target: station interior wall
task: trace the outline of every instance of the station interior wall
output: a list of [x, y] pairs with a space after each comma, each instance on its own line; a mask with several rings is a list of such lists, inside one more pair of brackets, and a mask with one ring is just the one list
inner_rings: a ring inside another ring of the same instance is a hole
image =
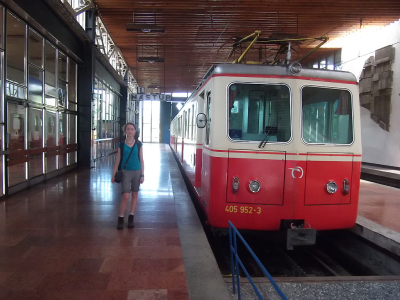
[[371, 119], [369, 110], [365, 108], [361, 107], [361, 121], [363, 162], [373, 164], [391, 167], [400, 168], [400, 83], [400, 20], [382, 28], [367, 30], [361, 30], [342, 38], [336, 42], [342, 49], [342, 70], [351, 72], [359, 79], [364, 65], [368, 57], [374, 56], [376, 50], [389, 46], [394, 46], [394, 59], [392, 63], [393, 78], [391, 104], [390, 125], [389, 131], [384, 130], [376, 123]]

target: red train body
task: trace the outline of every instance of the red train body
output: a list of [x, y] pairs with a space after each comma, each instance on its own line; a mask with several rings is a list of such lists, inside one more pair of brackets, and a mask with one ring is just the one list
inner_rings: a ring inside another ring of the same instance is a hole
[[192, 93], [181, 110], [171, 123], [170, 145], [183, 167], [211, 226], [218, 228], [228, 228], [228, 219], [239, 229], [275, 231], [288, 223], [305, 224], [317, 230], [342, 229], [354, 227], [357, 215], [361, 162], [361, 140], [359, 109], [358, 84], [353, 74], [347, 72], [305, 69], [293, 74], [288, 66], [271, 66], [226, 64], [218, 66], [208, 72], [202, 84]]

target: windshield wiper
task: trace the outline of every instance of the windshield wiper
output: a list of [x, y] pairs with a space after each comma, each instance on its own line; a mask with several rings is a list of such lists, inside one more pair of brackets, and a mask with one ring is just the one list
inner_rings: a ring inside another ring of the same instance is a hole
[[272, 133], [273, 133], [277, 134], [278, 126], [278, 121], [279, 119], [277, 118], [275, 123], [277, 124], [274, 126], [266, 126], [265, 133], [266, 131], [266, 134], [264, 138], [260, 143], [258, 147], [259, 148], [263, 147], [264, 148], [266, 144], [267, 144], [270, 137]]

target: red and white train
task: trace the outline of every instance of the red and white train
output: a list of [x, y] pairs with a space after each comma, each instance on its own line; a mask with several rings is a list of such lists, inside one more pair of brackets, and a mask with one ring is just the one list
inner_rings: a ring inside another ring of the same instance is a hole
[[289, 227], [310, 227], [317, 230], [341, 229], [353, 227], [356, 222], [359, 192], [361, 161], [361, 138], [358, 83], [354, 75], [347, 72], [313, 69], [302, 69], [300, 65], [280, 66], [233, 64], [221, 64], [209, 70], [202, 83], [187, 100], [171, 124], [170, 145], [183, 167], [211, 226], [218, 228], [228, 228], [228, 219], [239, 229], [274, 231]]

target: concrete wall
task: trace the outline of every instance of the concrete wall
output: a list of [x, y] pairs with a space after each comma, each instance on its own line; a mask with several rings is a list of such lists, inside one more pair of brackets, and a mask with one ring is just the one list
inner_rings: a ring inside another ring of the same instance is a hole
[[393, 79], [391, 105], [390, 128], [388, 132], [379, 127], [370, 117], [370, 111], [365, 108], [361, 108], [362, 139], [363, 149], [363, 162], [389, 166], [400, 167], [400, 20], [383, 28], [355, 33], [347, 36], [329, 45], [333, 47], [342, 47], [342, 70], [354, 73], [357, 78], [359, 78], [365, 62], [367, 58], [374, 55], [376, 50], [391, 45], [395, 48], [394, 59], [392, 63]]

